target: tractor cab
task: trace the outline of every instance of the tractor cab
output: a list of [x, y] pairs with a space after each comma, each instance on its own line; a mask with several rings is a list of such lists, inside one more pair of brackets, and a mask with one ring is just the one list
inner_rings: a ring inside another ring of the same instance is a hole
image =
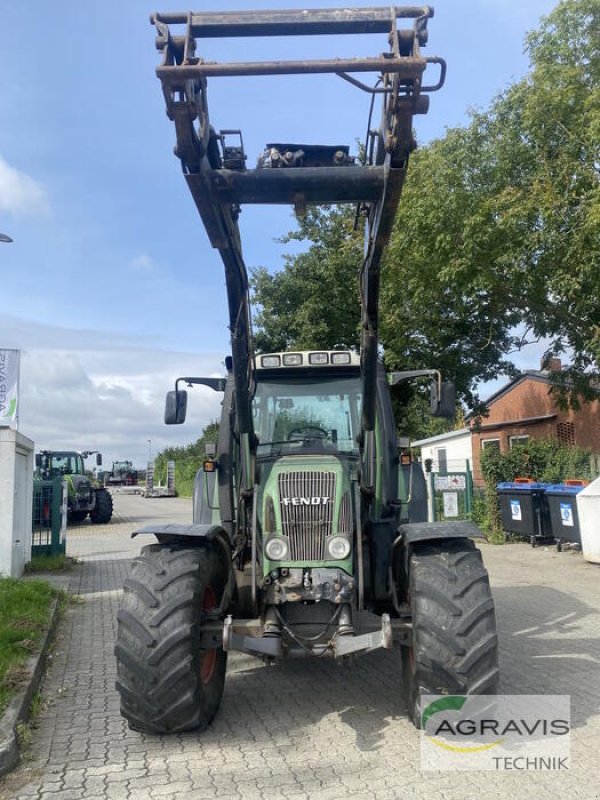
[[76, 452], [58, 451], [44, 451], [36, 455], [36, 465], [43, 474], [45, 478], [52, 478], [64, 475], [85, 475], [84, 461], [82, 455]]

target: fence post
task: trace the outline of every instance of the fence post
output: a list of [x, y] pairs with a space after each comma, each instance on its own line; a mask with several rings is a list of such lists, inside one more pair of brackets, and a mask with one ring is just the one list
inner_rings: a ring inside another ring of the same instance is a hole
[[472, 513], [473, 509], [473, 480], [469, 458], [466, 461], [465, 491], [465, 513], [468, 514]]
[[433, 523], [436, 519], [435, 502], [435, 496], [434, 473], [430, 472], [428, 475], [428, 521]]

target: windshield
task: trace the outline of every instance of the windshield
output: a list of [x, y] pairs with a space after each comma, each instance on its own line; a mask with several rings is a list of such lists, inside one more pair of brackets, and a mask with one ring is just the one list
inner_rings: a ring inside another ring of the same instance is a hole
[[253, 406], [255, 432], [259, 441], [258, 455], [267, 455], [274, 450], [295, 452], [304, 447], [313, 447], [327, 451], [358, 454], [358, 445], [356, 439], [359, 429], [361, 394], [359, 377], [345, 377], [331, 380], [297, 379], [284, 381], [264, 380], [257, 383]]
[[77, 454], [53, 454], [51, 461], [51, 471], [58, 474], [83, 474], [84, 470], [82, 457]]

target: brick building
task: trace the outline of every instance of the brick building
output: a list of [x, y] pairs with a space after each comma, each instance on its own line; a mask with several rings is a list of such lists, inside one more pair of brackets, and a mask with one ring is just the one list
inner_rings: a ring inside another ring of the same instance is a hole
[[470, 420], [472, 435], [472, 452], [474, 483], [480, 486], [483, 482], [480, 469], [480, 454], [485, 447], [497, 447], [503, 453], [507, 452], [516, 444], [523, 444], [530, 438], [558, 439], [563, 444], [590, 448], [594, 454], [600, 454], [600, 400], [582, 404], [579, 410], [560, 410], [551, 389], [551, 372], [561, 370], [560, 359], [552, 359], [548, 370], [528, 370], [513, 379], [485, 401], [490, 415], [482, 418], [479, 425]]

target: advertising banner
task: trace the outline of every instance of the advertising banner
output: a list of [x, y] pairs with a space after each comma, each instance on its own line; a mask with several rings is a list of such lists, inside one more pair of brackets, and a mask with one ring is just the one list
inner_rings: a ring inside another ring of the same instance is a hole
[[13, 349], [4, 349], [0, 348], [0, 426], [16, 427], [17, 425], [19, 374], [20, 351]]

